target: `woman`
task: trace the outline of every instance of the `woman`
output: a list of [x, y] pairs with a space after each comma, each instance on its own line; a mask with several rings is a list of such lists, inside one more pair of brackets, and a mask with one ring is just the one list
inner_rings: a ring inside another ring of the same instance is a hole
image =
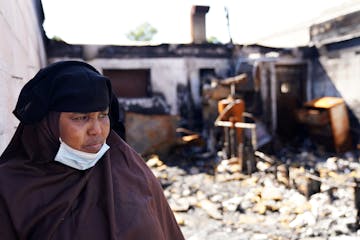
[[25, 240], [61, 240], [74, 239], [79, 240], [132, 239], [152, 239], [156, 240], [169, 239], [184, 239], [163, 193], [161, 186], [141, 157], [119, 137], [121, 126], [116, 98], [113, 97], [111, 86], [109, 79], [99, 74], [95, 68], [83, 62], [73, 61], [65, 61], [52, 64], [41, 70], [22, 88], [14, 113], [20, 123], [10, 143], [0, 158], [0, 239], [9, 240], [18, 239]]

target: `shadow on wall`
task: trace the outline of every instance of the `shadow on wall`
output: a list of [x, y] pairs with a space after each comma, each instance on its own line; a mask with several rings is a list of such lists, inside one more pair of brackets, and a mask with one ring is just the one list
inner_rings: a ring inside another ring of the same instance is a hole
[[311, 91], [311, 96], [313, 99], [326, 96], [341, 97], [342, 97], [340, 93], [337, 89], [330, 77], [328, 75], [322, 64], [320, 63], [319, 59], [314, 59], [312, 62], [312, 68], [313, 70], [311, 78], [312, 79], [312, 83], [310, 87]]
[[[310, 87], [311, 91], [311, 95], [313, 99], [325, 96], [330, 96], [339, 97], [343, 98], [341, 94], [336, 87], [324, 68], [319, 59], [313, 59], [312, 62], [313, 70], [311, 78], [312, 79], [312, 83]], [[354, 111], [360, 111], [360, 101], [356, 101], [356, 103], [352, 104], [351, 108], [346, 104], [349, 116], [350, 128], [350, 132], [352, 139], [355, 144], [360, 142], [360, 122], [356, 116], [360, 116], [360, 113], [354, 113]]]

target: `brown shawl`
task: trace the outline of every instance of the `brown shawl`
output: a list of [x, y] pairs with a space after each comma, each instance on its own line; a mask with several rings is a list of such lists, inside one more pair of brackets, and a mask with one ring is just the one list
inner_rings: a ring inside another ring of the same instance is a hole
[[11, 142], [0, 158], [0, 240], [7, 240], [19, 239], [24, 240], [68, 240], [73, 239], [82, 240], [171, 240], [184, 239], [177, 223], [163, 193], [161, 186], [141, 157], [115, 133], [111, 131], [106, 143], [110, 146], [109, 150], [94, 167], [84, 171], [73, 169], [53, 160], [59, 146], [58, 119], [59, 114], [50, 114], [38, 124], [26, 125], [20, 124]]

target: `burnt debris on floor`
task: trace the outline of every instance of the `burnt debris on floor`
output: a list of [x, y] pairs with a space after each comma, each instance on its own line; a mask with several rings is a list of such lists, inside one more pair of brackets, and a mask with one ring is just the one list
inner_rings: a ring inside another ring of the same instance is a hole
[[247, 112], [247, 103], [236, 88], [248, 80], [246, 74], [241, 74], [221, 80], [213, 79], [208, 86], [204, 86], [203, 128], [199, 131], [179, 127], [176, 132], [179, 140], [166, 155], [146, 155], [147, 163], [163, 186], [165, 194], [186, 238], [191, 240], [200, 239], [353, 239], [360, 238], [360, 162], [358, 146], [354, 146], [350, 135], [349, 122], [344, 102], [340, 97], [326, 97], [310, 100], [292, 111], [291, 131], [300, 133], [296, 135], [280, 132], [273, 135], [267, 126], [256, 113], [256, 107], [249, 107], [254, 112]]
[[[285, 156], [281, 159], [275, 156], [270, 156], [259, 151], [255, 153], [257, 160], [257, 171], [250, 174], [241, 173], [241, 169], [238, 161], [232, 159], [219, 161], [208, 156], [200, 156], [196, 158], [184, 158], [184, 155], [160, 159], [158, 155], [151, 155], [146, 158], [147, 163], [163, 186], [165, 194], [186, 238], [191, 240], [202, 239], [283, 239], [354, 239], [360, 238], [359, 223], [359, 190], [360, 166], [358, 152], [348, 152], [342, 155], [320, 154], [301, 149], [295, 152], [290, 149], [286, 148], [277, 156]], [[340, 238], [346, 236], [355, 238]]]

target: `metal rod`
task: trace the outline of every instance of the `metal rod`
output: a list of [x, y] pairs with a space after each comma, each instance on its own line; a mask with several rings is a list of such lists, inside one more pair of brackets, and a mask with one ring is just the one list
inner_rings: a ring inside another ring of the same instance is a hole
[[236, 122], [235, 123], [228, 121], [215, 121], [215, 126], [227, 127], [244, 128], [250, 129], [254, 129], [256, 128], [256, 124], [252, 123]]
[[355, 178], [354, 179], [355, 186], [354, 189], [354, 195], [355, 207], [357, 210], [356, 222], [355, 223], [356, 229], [359, 229], [360, 219], [360, 184], [359, 186], [360, 182], [359, 179]]

